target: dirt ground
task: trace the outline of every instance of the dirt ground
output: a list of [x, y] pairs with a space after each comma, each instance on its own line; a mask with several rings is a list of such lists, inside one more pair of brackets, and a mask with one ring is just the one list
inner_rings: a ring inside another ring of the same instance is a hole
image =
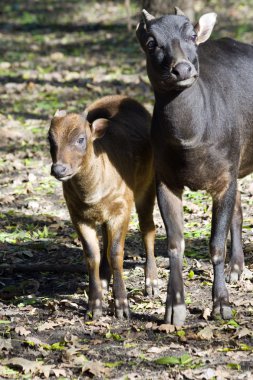
[[[253, 175], [241, 180], [239, 184], [242, 194], [244, 218], [243, 238], [246, 266], [244, 275], [238, 284], [228, 285], [234, 318], [230, 321], [210, 320], [212, 272], [208, 251], [208, 241], [210, 234], [211, 200], [204, 192], [185, 191], [184, 206], [186, 250], [183, 270], [187, 308], [186, 326], [178, 330], [163, 323], [169, 265], [166, 250], [165, 231], [156, 205], [154, 213], [157, 233], [155, 248], [159, 275], [159, 297], [151, 299], [144, 297], [144, 252], [138, 229], [137, 215], [133, 210], [125, 248], [124, 273], [132, 315], [130, 320], [119, 321], [113, 315], [113, 303], [111, 290], [104, 296], [104, 314], [99, 321], [86, 319], [88, 278], [79, 241], [71, 224], [62, 194], [61, 184], [50, 176], [50, 159], [47, 138], [49, 120], [58, 108], [79, 112], [89, 103], [102, 95], [118, 93], [131, 95], [152, 110], [153, 97], [146, 74], [144, 58], [135, 40], [134, 31], [128, 32], [126, 28], [126, 13], [122, 2], [91, 2], [47, 0], [21, 2], [15, 1], [5, 2], [0, 15], [0, 153], [0, 249], [0, 379], [89, 379], [253, 379], [253, 283], [252, 279], [253, 261]], [[231, 35], [248, 42], [252, 42], [251, 14], [248, 6], [232, 7], [226, 11], [218, 8], [222, 16], [216, 31], [217, 35]], [[138, 9], [132, 4], [132, 14]]]

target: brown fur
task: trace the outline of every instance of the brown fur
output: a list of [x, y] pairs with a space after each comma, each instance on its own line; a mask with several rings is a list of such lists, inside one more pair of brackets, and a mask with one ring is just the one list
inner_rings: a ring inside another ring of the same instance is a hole
[[[124, 242], [127, 231], [131, 210], [134, 203], [139, 217], [140, 227], [143, 236], [147, 257], [145, 272], [146, 276], [146, 292], [150, 295], [157, 292], [157, 271], [154, 256], [154, 241], [155, 231], [152, 214], [154, 205], [155, 193], [153, 161], [153, 155], [149, 139], [150, 127], [150, 115], [140, 104], [129, 98], [121, 96], [102, 97], [87, 108], [87, 121], [83, 115], [71, 114], [61, 117], [56, 116], [52, 120], [49, 132], [53, 164], [52, 171], [55, 175], [57, 165], [63, 165], [68, 176], [67, 180], [63, 182], [63, 191], [72, 221], [81, 239], [89, 271], [89, 307], [94, 317], [100, 316], [102, 309], [102, 297], [101, 280], [108, 284], [112, 273], [116, 315], [120, 317], [129, 315], [126, 291], [122, 275]], [[102, 226], [104, 249], [104, 254], [101, 260], [96, 230], [97, 225]], [[85, 146], [77, 147], [80, 136], [85, 139]]]

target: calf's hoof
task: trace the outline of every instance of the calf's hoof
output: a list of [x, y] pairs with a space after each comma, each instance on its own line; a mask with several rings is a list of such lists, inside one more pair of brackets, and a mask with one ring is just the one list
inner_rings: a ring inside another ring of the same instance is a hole
[[170, 305], [167, 301], [166, 308], [165, 319], [165, 323], [172, 324], [172, 325], [180, 327], [184, 325], [186, 317], [186, 308], [185, 304], [179, 304], [173, 305], [171, 302]]
[[150, 278], [146, 278], [145, 283], [145, 295], [151, 298], [152, 297], [157, 297], [159, 293], [158, 283], [158, 279], [156, 278], [152, 279]]
[[129, 308], [128, 301], [127, 299], [115, 299], [115, 316], [119, 319], [127, 318], [128, 320], [130, 317], [130, 312]]
[[232, 318], [232, 309], [229, 303], [225, 301], [221, 300], [219, 301], [214, 302], [211, 316], [215, 319], [220, 317], [225, 320], [233, 319]]
[[89, 309], [87, 313], [87, 319], [89, 319], [91, 315], [93, 320], [98, 319], [102, 316], [102, 300], [98, 299], [90, 301], [89, 302]]

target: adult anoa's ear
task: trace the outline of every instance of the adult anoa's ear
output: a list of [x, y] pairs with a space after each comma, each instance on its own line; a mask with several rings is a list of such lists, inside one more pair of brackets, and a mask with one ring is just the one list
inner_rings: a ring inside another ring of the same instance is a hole
[[148, 32], [148, 28], [150, 21], [155, 20], [155, 17], [150, 14], [144, 9], [143, 8], [142, 13], [141, 20], [137, 26], [136, 31], [136, 35], [139, 42], [143, 50], [145, 51], [145, 46], [147, 41], [148, 35], [147, 30]]
[[103, 137], [109, 125], [109, 120], [107, 119], [101, 118], [92, 122], [91, 127], [92, 136], [93, 140]]
[[211, 34], [216, 21], [217, 15], [216, 13], [208, 13], [201, 16], [198, 23], [195, 26], [195, 30], [197, 34], [197, 38], [196, 43], [198, 45], [204, 42], [209, 38]]

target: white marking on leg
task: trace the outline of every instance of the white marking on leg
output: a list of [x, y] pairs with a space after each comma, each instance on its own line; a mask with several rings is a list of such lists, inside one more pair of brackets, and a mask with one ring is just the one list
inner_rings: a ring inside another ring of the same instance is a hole
[[118, 299], [116, 299], [115, 302], [116, 307], [119, 307], [120, 304]]
[[181, 301], [181, 296], [180, 292], [177, 292], [176, 295], [176, 299], [178, 303]]
[[239, 268], [238, 264], [235, 264], [233, 267], [234, 272], [235, 271], [238, 271], [239, 273]]
[[108, 281], [104, 279], [102, 280], [101, 281], [101, 285], [103, 289], [107, 289], [108, 287]]
[[146, 286], [150, 286], [151, 282], [150, 278], [146, 278]]
[[128, 301], [129, 300], [125, 299], [124, 298], [123, 303], [125, 306], [128, 306]]
[[158, 280], [156, 279], [153, 280], [153, 284], [154, 286], [158, 285]]
[[96, 299], [95, 302], [95, 306], [99, 307], [101, 303], [100, 299]]
[[214, 255], [212, 258], [212, 262], [215, 263], [219, 261], [220, 257], [219, 255]]
[[185, 249], [185, 243], [184, 238], [181, 242], [181, 253], [183, 253]]

